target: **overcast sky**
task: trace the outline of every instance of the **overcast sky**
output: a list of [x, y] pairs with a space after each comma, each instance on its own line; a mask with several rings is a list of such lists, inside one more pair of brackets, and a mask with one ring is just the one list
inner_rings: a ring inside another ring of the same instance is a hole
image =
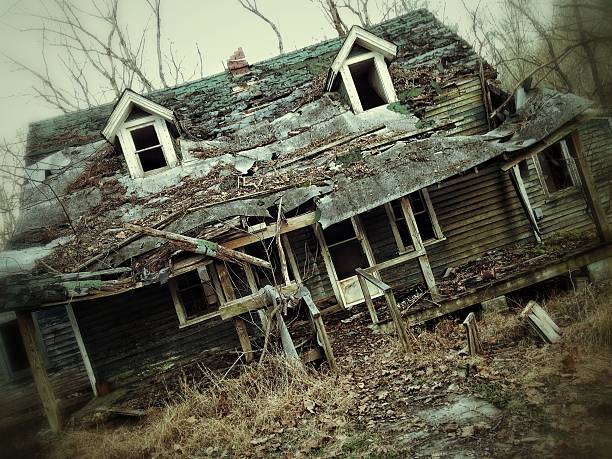
[[[187, 66], [197, 63], [195, 41], [203, 52], [205, 76], [224, 70], [222, 64], [239, 46], [243, 47], [248, 61], [254, 62], [276, 55], [278, 51], [276, 39], [270, 27], [258, 18], [241, 8], [236, 0], [165, 0], [162, 4], [163, 26], [167, 47], [171, 39], [174, 49], [184, 56]], [[32, 86], [36, 80], [26, 72], [19, 71], [3, 56], [10, 56], [37, 69], [42, 69], [41, 33], [24, 30], [37, 23], [25, 13], [40, 13], [44, 11], [44, 0], [0, 0], [0, 50], [2, 54], [0, 68], [0, 100], [1, 108], [0, 139], [13, 140], [19, 130], [26, 131], [29, 122], [60, 114], [41, 99], [33, 96]], [[326, 21], [318, 6], [307, 0], [259, 0], [259, 8], [276, 22], [283, 36], [286, 51], [297, 49], [335, 36], [335, 32]], [[458, 25], [460, 31], [466, 31], [467, 19], [461, 0], [430, 0], [431, 9], [449, 23]], [[123, 0], [120, 4], [120, 14], [130, 25], [130, 29], [139, 30], [147, 24], [152, 28], [151, 15], [143, 6], [145, 0]], [[47, 48], [46, 52], [52, 77], [58, 76], [57, 67], [53, 66], [54, 49]], [[74, 0], [85, 9], [90, 8], [91, 0]], [[149, 66], [156, 64], [155, 55], [152, 51], [147, 57]], [[479, 0], [466, 0], [466, 4], [474, 6]]]

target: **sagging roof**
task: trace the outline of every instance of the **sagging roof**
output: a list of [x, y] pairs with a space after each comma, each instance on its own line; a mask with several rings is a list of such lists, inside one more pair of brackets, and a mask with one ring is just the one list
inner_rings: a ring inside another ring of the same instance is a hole
[[[342, 39], [336, 38], [250, 65], [250, 74], [236, 77], [227, 71], [172, 88], [159, 90], [145, 95], [148, 99], [172, 111], [188, 137], [194, 140], [209, 140], [231, 135], [258, 122], [277, 118], [320, 96], [328, 70], [342, 45]], [[418, 10], [372, 27], [368, 32], [398, 45], [399, 50], [396, 64], [406, 68], [422, 69], [437, 66], [443, 69], [442, 74], [450, 74], [457, 71], [457, 65], [476, 61], [477, 56], [467, 44], [425, 10]], [[100, 133], [112, 111], [114, 103], [101, 106], [34, 123], [30, 126], [26, 155], [30, 161], [61, 149], [88, 144], [101, 139]]]

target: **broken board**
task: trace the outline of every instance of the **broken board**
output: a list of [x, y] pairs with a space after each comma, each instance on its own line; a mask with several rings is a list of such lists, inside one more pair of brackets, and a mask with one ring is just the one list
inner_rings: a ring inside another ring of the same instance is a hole
[[555, 343], [560, 341], [561, 337], [561, 330], [542, 307], [536, 301], [530, 301], [521, 313], [521, 318], [526, 318], [530, 324], [544, 341], [548, 343]]
[[470, 312], [464, 321], [463, 324], [466, 330], [467, 337], [468, 341], [468, 350], [470, 355], [482, 354], [483, 351], [478, 328], [475, 315], [473, 312]]

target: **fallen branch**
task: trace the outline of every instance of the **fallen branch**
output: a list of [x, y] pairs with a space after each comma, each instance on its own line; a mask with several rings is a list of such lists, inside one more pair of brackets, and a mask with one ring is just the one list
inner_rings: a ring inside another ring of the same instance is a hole
[[166, 239], [186, 251], [208, 256], [226, 261], [242, 264], [246, 263], [268, 269], [272, 269], [271, 264], [267, 261], [252, 256], [245, 253], [226, 248], [212, 241], [190, 237], [170, 232], [128, 223], [125, 223], [125, 228], [131, 231], [145, 234], [154, 237]]

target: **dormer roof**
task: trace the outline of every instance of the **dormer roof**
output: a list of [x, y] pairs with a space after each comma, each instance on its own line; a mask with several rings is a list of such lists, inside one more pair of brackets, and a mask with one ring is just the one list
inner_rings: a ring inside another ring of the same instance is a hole
[[106, 124], [101, 133], [108, 141], [113, 142], [119, 129], [126, 120], [134, 108], [138, 108], [152, 115], [157, 116], [171, 123], [176, 124], [172, 111], [127, 88], [120, 97], [108, 119]]
[[359, 46], [367, 51], [379, 53], [388, 61], [392, 60], [397, 54], [398, 45], [379, 37], [372, 33], [358, 26], [353, 26], [347, 35], [329, 70], [328, 77], [326, 83], [326, 90], [330, 92], [335, 81], [337, 74], [355, 46]]

